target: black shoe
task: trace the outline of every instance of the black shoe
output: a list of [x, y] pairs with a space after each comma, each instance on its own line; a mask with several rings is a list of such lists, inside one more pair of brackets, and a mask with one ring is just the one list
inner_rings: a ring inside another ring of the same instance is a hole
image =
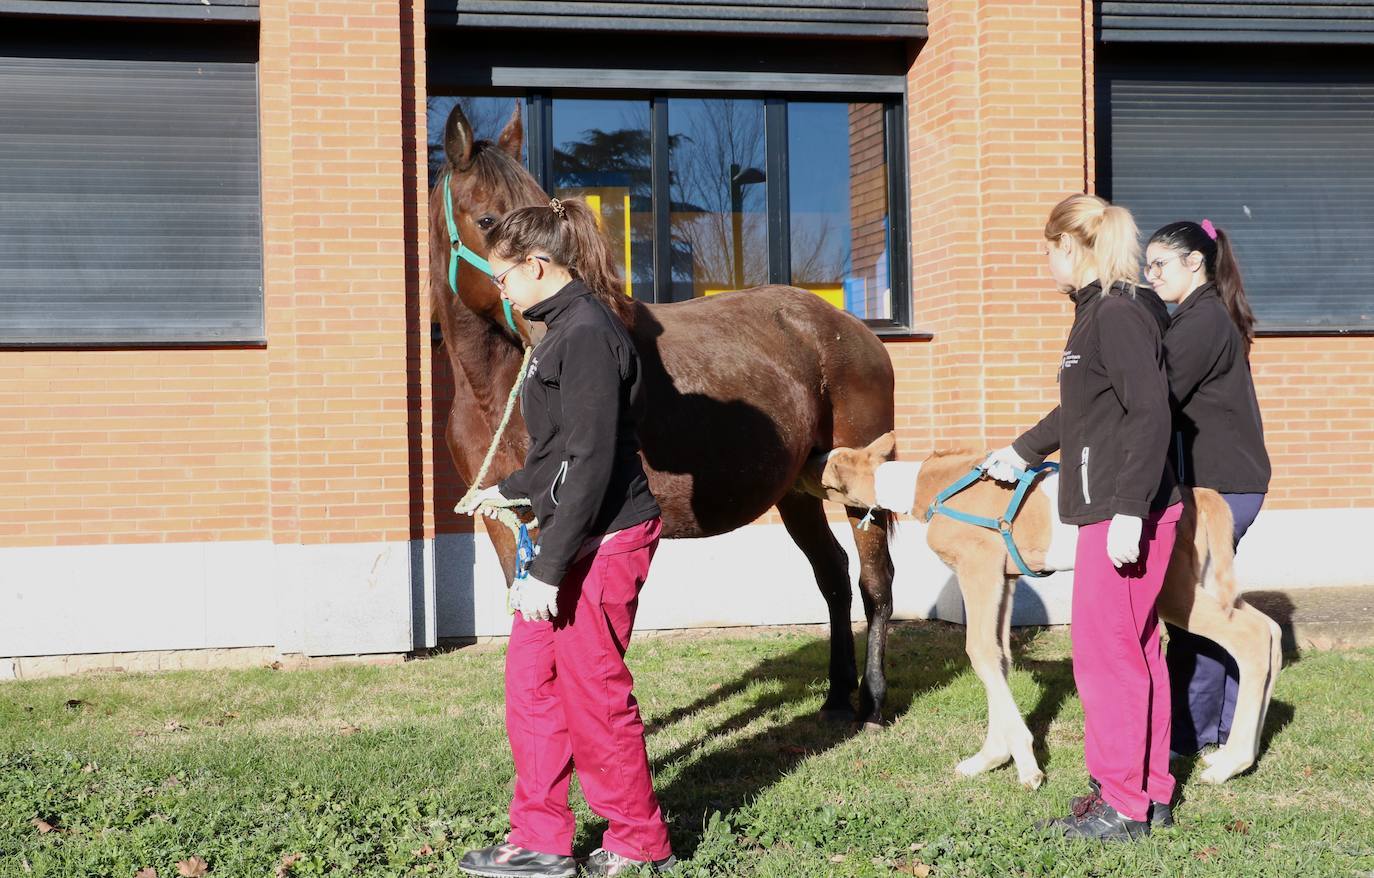
[[590, 855], [583, 866], [584, 874], [591, 876], [642, 875], [641, 870], [648, 870], [649, 874], [659, 874], [675, 872], [677, 864], [675, 857], [671, 854], [663, 859], [651, 861], [641, 861], [628, 858], [614, 852], [599, 848]]
[[[1175, 825], [1171, 804], [1151, 801], [1149, 809], [1149, 816], [1152, 829], [1172, 829]], [[1070, 803], [1071, 812], [1083, 799], [1100, 797], [1101, 791], [1100, 783], [1094, 778], [1089, 777], [1090, 797], [1075, 797]]]
[[1169, 829], [1175, 826], [1171, 805], [1166, 803], [1150, 802], [1150, 822], [1152, 829]]
[[1080, 801], [1070, 815], [1050, 822], [1046, 826], [1062, 832], [1063, 837], [1104, 841], [1133, 841], [1149, 835], [1151, 830], [1150, 822], [1132, 820], [1119, 813], [1115, 808], [1100, 798], [1082, 797], [1087, 801]]
[[465, 873], [486, 878], [573, 878], [577, 871], [576, 862], [572, 857], [540, 853], [525, 849], [511, 842], [466, 852], [459, 863], [459, 869]]

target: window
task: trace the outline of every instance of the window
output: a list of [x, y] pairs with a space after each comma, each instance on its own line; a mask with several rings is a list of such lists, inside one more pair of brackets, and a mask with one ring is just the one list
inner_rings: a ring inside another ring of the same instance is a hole
[[212, 32], [157, 27], [44, 30], [15, 24], [0, 41], [0, 113], [5, 133], [0, 139], [0, 343], [19, 345], [235, 344], [262, 342], [264, 327], [255, 32], [218, 27]]
[[665, 95], [624, 93], [566, 96], [530, 91], [429, 98], [430, 169], [442, 156], [442, 126], [452, 105], [461, 101], [480, 138], [495, 140], [520, 95], [525, 99], [526, 164], [554, 195], [583, 197], [599, 216], [625, 271], [628, 293], [646, 301], [677, 301], [770, 283], [797, 285], [866, 320], [876, 329], [905, 327], [910, 314], [905, 247], [905, 178], [890, 156], [902, 156], [901, 102], [893, 97], [801, 99], [743, 93]]

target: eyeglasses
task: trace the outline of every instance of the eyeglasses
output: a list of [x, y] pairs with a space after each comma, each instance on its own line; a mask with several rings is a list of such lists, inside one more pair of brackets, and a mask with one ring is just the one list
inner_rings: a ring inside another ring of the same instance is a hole
[[1143, 275], [1147, 278], [1161, 274], [1165, 264], [1172, 261], [1184, 258], [1182, 254], [1176, 254], [1171, 256], [1156, 259], [1146, 264], [1143, 271]]
[[505, 291], [505, 278], [509, 273], [517, 268], [529, 259], [536, 259], [551, 264], [551, 258], [540, 255], [532, 255], [497, 274], [490, 277], [499, 290]]

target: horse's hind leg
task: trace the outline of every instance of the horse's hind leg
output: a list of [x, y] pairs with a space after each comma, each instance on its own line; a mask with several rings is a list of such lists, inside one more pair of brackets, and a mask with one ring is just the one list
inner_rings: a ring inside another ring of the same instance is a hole
[[1240, 678], [1232, 730], [1227, 744], [1206, 759], [1208, 767], [1199, 777], [1203, 782], [1219, 784], [1248, 769], [1257, 757], [1262, 726], [1275, 680], [1280, 669], [1281, 655], [1276, 648], [1279, 634], [1277, 627], [1266, 615], [1241, 602], [1229, 615], [1209, 593], [1197, 588], [1190, 607], [1170, 601], [1160, 606], [1162, 617], [1194, 633], [1211, 639], [1228, 651], [1237, 662]]
[[819, 588], [828, 606], [831, 649], [829, 671], [830, 690], [821, 711], [824, 717], [849, 721], [855, 718], [849, 695], [857, 686], [853, 633], [850, 618], [852, 594], [847, 557], [830, 528], [820, 499], [796, 492], [789, 492], [776, 505], [788, 533], [810, 562]]
[[879, 728], [883, 722], [882, 712], [886, 699], [885, 655], [887, 634], [893, 609], [892, 596], [893, 566], [889, 551], [888, 533], [890, 514], [876, 511], [866, 527], [860, 527], [866, 511], [849, 508], [847, 512], [859, 556], [860, 567], [859, 582], [867, 623], [867, 644], [864, 673], [860, 693], [858, 719], [868, 728]]
[[980, 752], [957, 764], [956, 773], [970, 777], [997, 767], [1014, 757], [1020, 782], [1031, 790], [1037, 788], [1045, 778], [1033, 753], [1033, 738], [1012, 695], [1007, 678], [1010, 668], [1009, 643], [1002, 643], [1002, 633], [1008, 629], [1012, 594], [1003, 571], [1004, 555], [991, 549], [959, 565], [957, 573], [966, 611], [966, 650], [974, 670], [984, 685], [988, 704], [988, 728], [985, 742]]

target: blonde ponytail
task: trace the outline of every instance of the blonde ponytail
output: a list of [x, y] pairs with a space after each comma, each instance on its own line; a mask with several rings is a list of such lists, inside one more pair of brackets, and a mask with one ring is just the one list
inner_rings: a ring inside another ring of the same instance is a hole
[[1140, 270], [1140, 248], [1138, 228], [1131, 213], [1123, 207], [1112, 205], [1095, 195], [1076, 194], [1062, 200], [1052, 211], [1043, 232], [1047, 241], [1056, 242], [1064, 235], [1070, 235], [1079, 246], [1075, 274], [1080, 288], [1095, 280], [1099, 281], [1105, 295], [1115, 284], [1122, 283], [1133, 289]]

